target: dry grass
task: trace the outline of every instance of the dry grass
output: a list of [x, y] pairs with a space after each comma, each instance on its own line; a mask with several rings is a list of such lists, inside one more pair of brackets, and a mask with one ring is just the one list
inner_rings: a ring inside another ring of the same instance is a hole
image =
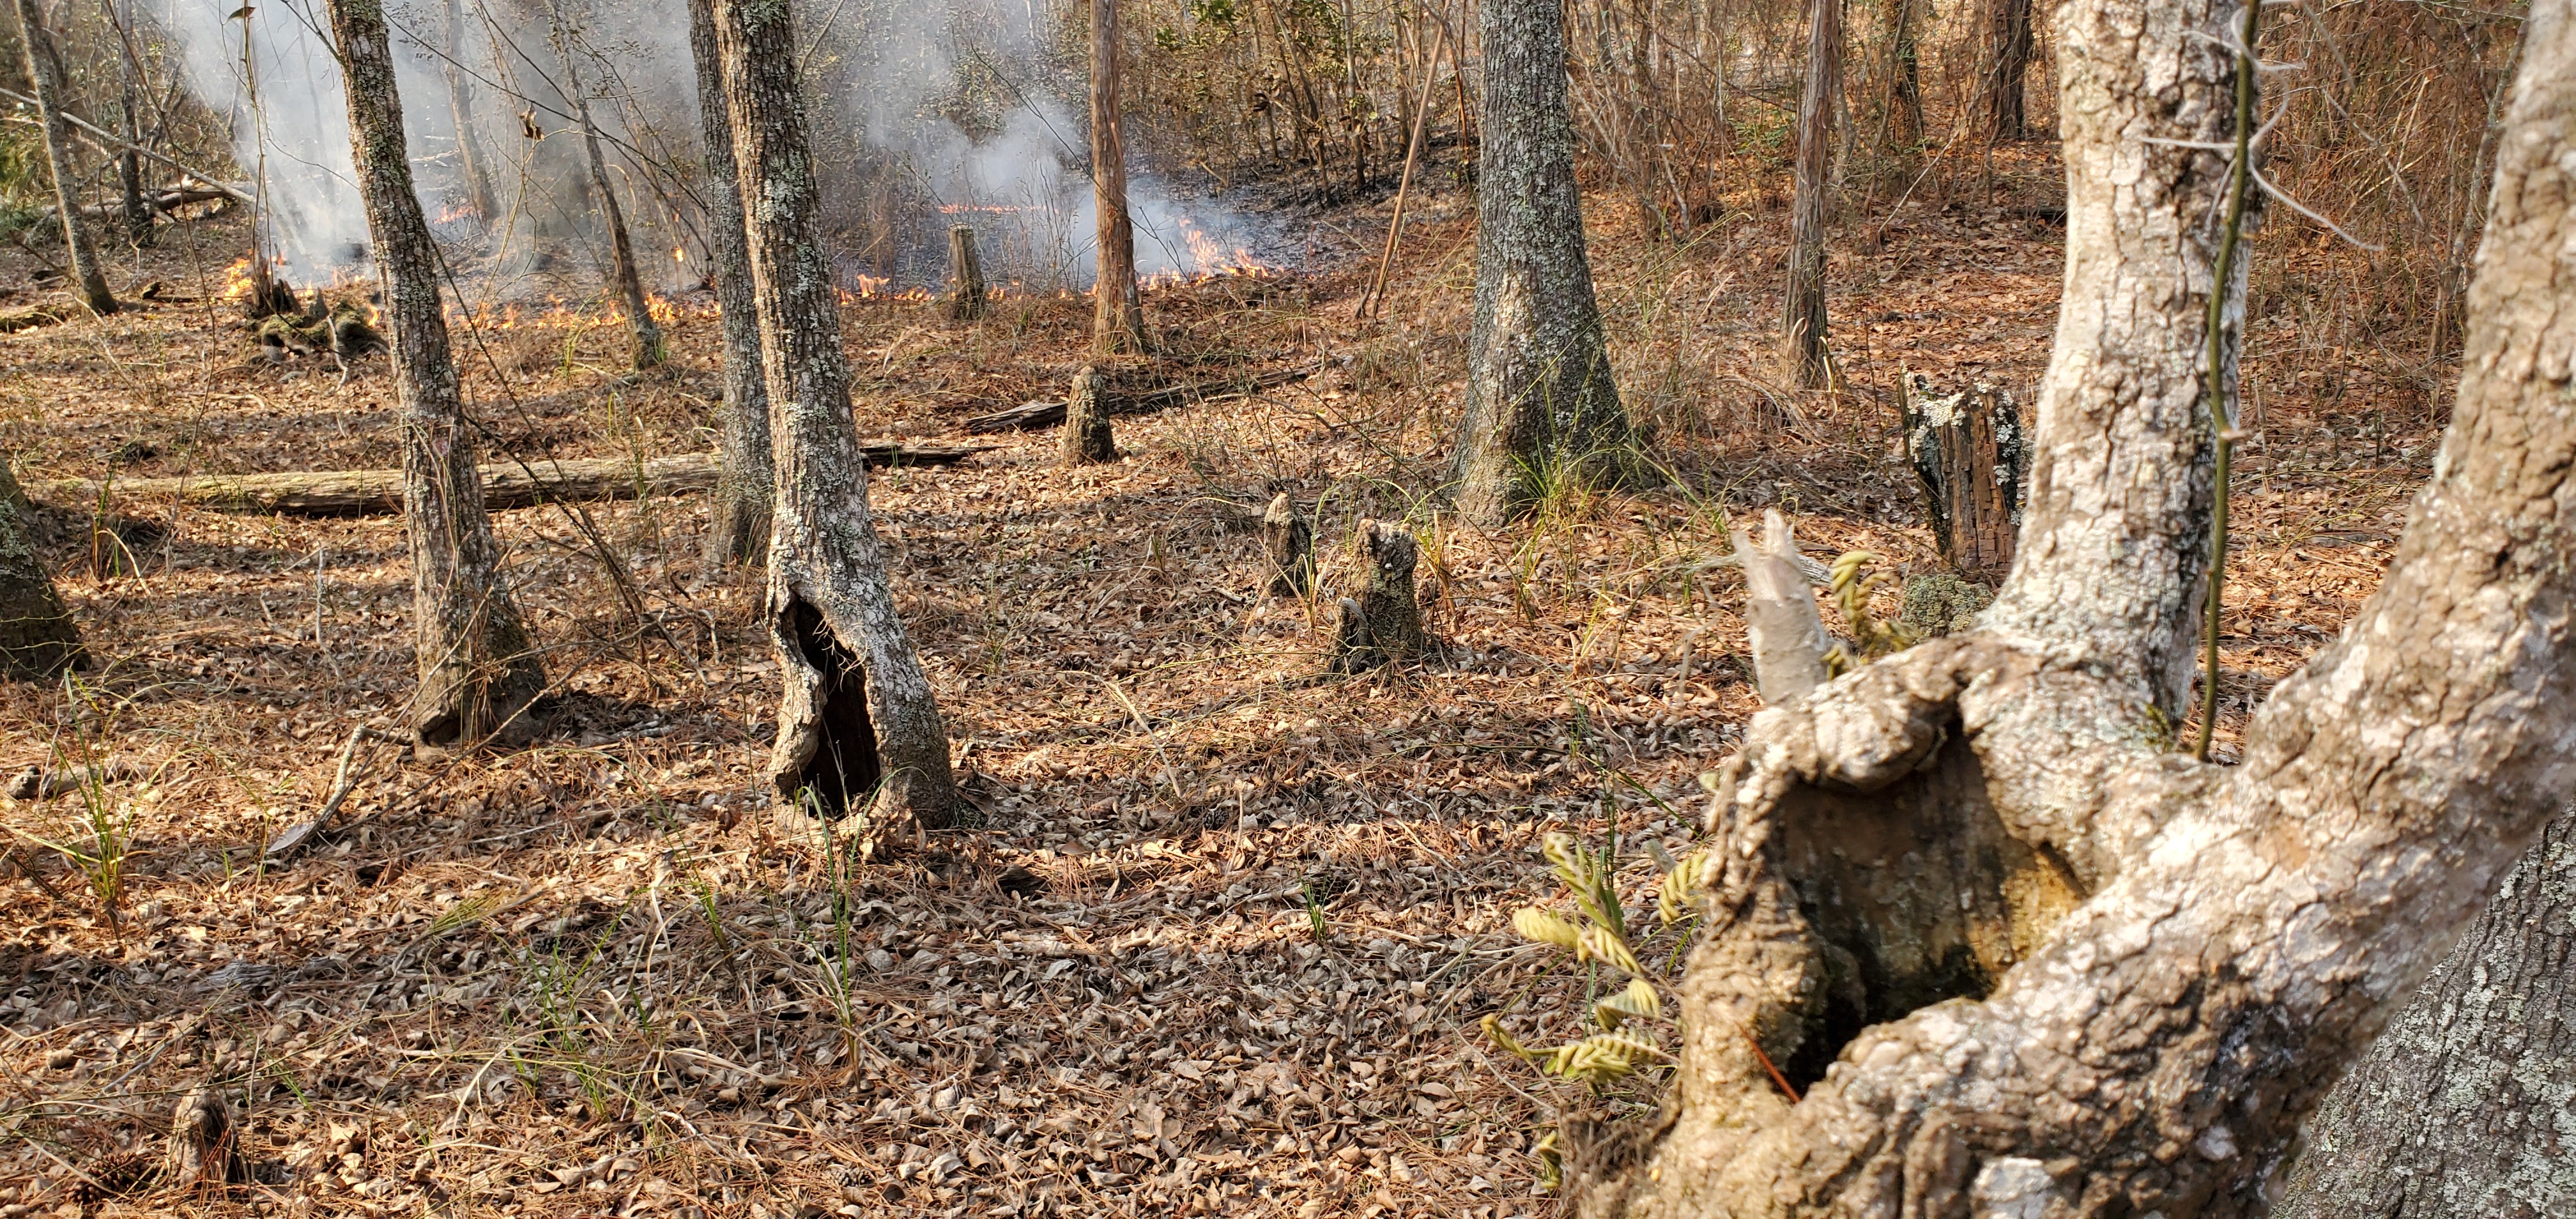
[[[0, 767], [113, 758], [142, 774], [90, 792], [124, 867], [115, 918], [57, 852], [14, 847], [0, 889], [0, 1218], [56, 1210], [119, 1152], [152, 1154], [176, 1097], [209, 1082], [245, 1104], [253, 1182], [191, 1196], [144, 1193], [105, 1204], [128, 1213], [1542, 1215], [1530, 1149], [1571, 1095], [1497, 1054], [1473, 1033], [1488, 1011], [1532, 1042], [1569, 1030], [1586, 979], [1509, 933], [1513, 906], [1556, 898], [1534, 851], [1545, 831], [1688, 847], [1697, 787], [1752, 711], [1734, 575], [1705, 569], [1729, 513], [1781, 504], [1819, 553], [1866, 546], [1901, 568], [1930, 562], [1889, 399], [1900, 366], [2002, 382], [2026, 400], [2045, 361], [2058, 268], [2045, 161], [2005, 163], [1995, 204], [1916, 200], [1834, 272], [1847, 393], [1790, 399], [1765, 377], [1783, 220], [1749, 196], [1686, 247], [1640, 241], [1605, 207], [1595, 257], [1625, 387], [1679, 485], [1559, 498], [1532, 525], [1485, 535], [1438, 515], [1435, 494], [1459, 391], [1473, 244], [1461, 201], [1435, 196], [1408, 237], [1406, 281], [1382, 323], [1347, 320], [1358, 273], [1172, 288], [1148, 299], [1171, 355], [1121, 377], [1185, 379], [1325, 357], [1325, 374], [1257, 397], [1119, 419], [1123, 463], [1067, 473], [1039, 433], [956, 469], [888, 472], [874, 482], [907, 611], [984, 819], [918, 859], [864, 868], [770, 820], [757, 795], [776, 672], [751, 622], [758, 582], [698, 567], [699, 499], [595, 507], [669, 640], [621, 617], [594, 556], [553, 509], [499, 514], [512, 571], [557, 685], [546, 738], [525, 751], [429, 763], [379, 759], [324, 844], [285, 868], [262, 869], [258, 844], [320, 803], [349, 726], [395, 716], [409, 689], [408, 572], [397, 522], [237, 517], [134, 501], [107, 505], [140, 569], [93, 561], [92, 505], [55, 505], [50, 552], [100, 665], [68, 684], [0, 690]], [[202, 304], [0, 336], [5, 443], [31, 478], [374, 465], [392, 460], [389, 384], [249, 364]], [[2340, 628], [2375, 584], [2439, 410], [2385, 411], [2369, 437], [2303, 377], [2273, 385], [2245, 499], [2228, 625], [2231, 715]], [[681, 370], [641, 382], [617, 374], [618, 333], [531, 327], [496, 335], [471, 387], [501, 441], [530, 456], [700, 449], [713, 422], [713, 324], [696, 319], [673, 336]], [[1050, 393], [1083, 361], [1084, 302], [1036, 299], [968, 328], [897, 301], [847, 311], [864, 432], [929, 435], [968, 415]], [[1411, 671], [1319, 683], [1319, 606], [1261, 601], [1251, 525], [1275, 488], [1314, 506], [1330, 596], [1358, 517], [1404, 520], [1423, 538], [1425, 597], [1449, 658]], [[99, 852], [79, 795], [0, 807], [0, 824]], [[1656, 868], [1631, 854], [1621, 876], [1638, 904]], [[2258, 329], [2255, 376], [2290, 333]]]

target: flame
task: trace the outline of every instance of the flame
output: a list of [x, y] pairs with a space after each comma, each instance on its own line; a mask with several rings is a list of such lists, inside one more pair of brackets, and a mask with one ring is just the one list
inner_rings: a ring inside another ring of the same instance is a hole
[[252, 260], [246, 256], [232, 263], [226, 268], [224, 286], [220, 294], [220, 299], [234, 302], [247, 300], [253, 291], [251, 276]]
[[675, 262], [683, 263], [687, 263], [687, 255], [684, 247], [675, 245], [673, 255]]
[[937, 209], [940, 213], [949, 215], [972, 214], [1021, 214], [1045, 209], [1032, 205], [942, 204]]

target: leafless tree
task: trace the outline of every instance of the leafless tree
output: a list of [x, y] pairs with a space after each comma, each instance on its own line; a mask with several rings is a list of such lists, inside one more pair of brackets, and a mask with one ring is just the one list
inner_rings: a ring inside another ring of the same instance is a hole
[[59, 53], [36, 0], [16, 0], [15, 8], [25, 67], [37, 102], [50, 175], [54, 185], [57, 208], [71, 262], [75, 288], [88, 308], [101, 315], [115, 312], [119, 306], [108, 285], [82, 223], [76, 180], [70, 166], [71, 129], [62, 112], [64, 83]]

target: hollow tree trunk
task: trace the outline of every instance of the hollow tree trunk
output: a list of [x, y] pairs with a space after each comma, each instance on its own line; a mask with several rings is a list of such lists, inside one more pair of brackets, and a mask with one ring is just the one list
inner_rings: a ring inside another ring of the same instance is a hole
[[466, 192], [467, 204], [479, 222], [488, 226], [494, 224], [500, 215], [485, 152], [476, 133], [476, 110], [471, 76], [463, 68], [467, 38], [463, 0], [447, 0], [445, 11], [446, 55], [441, 62], [455, 134], [461, 180]]
[[2033, 0], [1988, 0], [1983, 60], [1985, 67], [1977, 108], [1988, 143], [2021, 138], [2026, 132], [2026, 109], [2027, 75], [2033, 52]]
[[1479, 8], [1484, 59], [1483, 140], [1479, 150], [1477, 281], [1466, 404], [1452, 465], [1460, 513], [1481, 524], [1499, 524], [1525, 509], [1552, 479], [1592, 477], [1623, 463], [1617, 453], [1632, 437], [1611, 373], [1588, 261], [1580, 196], [1573, 169], [1574, 134], [1568, 107], [1563, 12], [1555, 0], [1490, 0]]
[[766, 613], [786, 684], [770, 771], [782, 802], [806, 800], [825, 817], [870, 801], [868, 847], [890, 846], [892, 834], [951, 826], [958, 804], [941, 717], [895, 607], [883, 543], [872, 522], [819, 206], [818, 183], [797, 86], [790, 6], [777, 0], [716, 0], [714, 11], [734, 148], [746, 197], [761, 200], [746, 212], [746, 233], [776, 450], [776, 503]]
[[2439, 1219], [2475, 1215], [2561, 1215], [2576, 1213], [2576, 1183], [2566, 1171], [2565, 1115], [2576, 1111], [2576, 972], [2567, 967], [2576, 950], [2576, 817], [2561, 815], [2519, 861], [2470, 931], [2333, 1091], [2306, 1127], [2308, 1145], [2293, 1171], [2280, 1219]]
[[712, 0], [689, 0], [690, 39], [696, 75], [707, 187], [706, 222], [720, 316], [724, 384], [723, 417], [719, 443], [724, 473], [715, 493], [707, 551], [710, 563], [758, 563], [768, 552], [773, 511], [774, 462], [756, 306], [746, 252], [741, 186], [724, 89]]
[[1785, 294], [1784, 355], [1794, 385], [1805, 390], [1826, 385], [1829, 374], [1826, 346], [1827, 318], [1824, 277], [1828, 179], [1834, 110], [1841, 93], [1841, 0], [1809, 0], [1810, 27], [1803, 89], [1797, 117], [1791, 233]]
[[[1637, 1128], [1573, 1122], [1583, 1213], [1594, 1215], [2262, 1215], [2302, 1119], [2450, 945], [2576, 780], [2576, 378], [2576, 268], [2560, 255], [2576, 237], [2576, 28], [2568, 0], [2535, 3], [2500, 158], [2455, 420], [2384, 584], [2345, 635], [2272, 693], [2233, 768], [2188, 761], [2170, 741], [2206, 549], [2208, 423], [2193, 387], [2208, 294], [2213, 203], [2228, 174], [2222, 156], [2137, 138], [2217, 141], [2228, 133], [2238, 10], [2207, 1], [2077, 0], [2062, 8], [2061, 98], [2069, 189], [2068, 269], [2056, 347], [2041, 398], [2033, 495], [2012, 577], [1980, 629], [1918, 646], [1757, 716], [1743, 750], [1724, 764], [1708, 853], [1693, 858], [1707, 921], [1677, 1002], [1686, 1033], [1664, 1113]], [[1806, 1092], [1789, 1102], [1761, 1066], [1764, 1055]]]
[[1142, 353], [1146, 347], [1124, 161], [1117, 0], [1090, 0], [1091, 71], [1090, 83], [1091, 155], [1097, 219], [1094, 354]]
[[545, 688], [544, 673], [501, 572], [499, 550], [490, 528], [436, 278], [436, 252], [414, 191], [382, 0], [330, 0], [330, 17], [340, 56], [355, 166], [367, 215], [390, 342], [400, 425], [406, 526], [413, 566], [418, 687], [411, 714], [416, 739], [431, 747], [470, 745], [502, 731], [522, 731], [526, 706]]
[[613, 279], [627, 313], [633, 340], [632, 367], [644, 370], [664, 363], [667, 353], [658, 323], [652, 318], [623, 213], [611, 180], [586, 91], [578, 69], [572, 29], [564, 20], [559, 2], [553, 8], [555, 33], [582, 137], [590, 184], [610, 240]]
[[53, 676], [81, 655], [79, 631], [54, 587], [49, 569], [34, 548], [30, 535], [31, 506], [21, 491], [7, 460], [0, 458], [0, 677], [37, 678]]
[[37, 102], [47, 159], [76, 288], [87, 307], [97, 314], [114, 313], [118, 308], [82, 224], [74, 176], [70, 166], [71, 130], [60, 108], [63, 89], [59, 59], [36, 0], [14, 0], [25, 67]]

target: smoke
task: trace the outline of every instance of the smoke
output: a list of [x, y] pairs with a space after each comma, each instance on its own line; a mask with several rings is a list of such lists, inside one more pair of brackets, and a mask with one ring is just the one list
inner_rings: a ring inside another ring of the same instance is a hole
[[[693, 183], [700, 161], [693, 65], [677, 0], [419, 0], [387, 7], [417, 195], [446, 252], [503, 297], [560, 289], [563, 274], [603, 280], [609, 254], [576, 114], [586, 97], [648, 283], [686, 288], [704, 272]], [[1036, 289], [1087, 287], [1094, 275], [1096, 224], [1079, 90], [1082, 63], [1046, 6], [1013, 0], [803, 0], [801, 41], [816, 142], [827, 170], [827, 217], [850, 288], [934, 284], [945, 274], [946, 228], [962, 222], [978, 229], [992, 278]], [[157, 0], [156, 22], [180, 51], [190, 91], [229, 124], [236, 161], [258, 184], [263, 244], [290, 282], [339, 283], [368, 275], [368, 232], [352, 166], [344, 95], [321, 0]], [[1210, 271], [1244, 263], [1269, 234], [1219, 205], [1140, 174], [1129, 181], [1140, 271], [1147, 276]], [[467, 163], [479, 163], [492, 207], [481, 215]]]

